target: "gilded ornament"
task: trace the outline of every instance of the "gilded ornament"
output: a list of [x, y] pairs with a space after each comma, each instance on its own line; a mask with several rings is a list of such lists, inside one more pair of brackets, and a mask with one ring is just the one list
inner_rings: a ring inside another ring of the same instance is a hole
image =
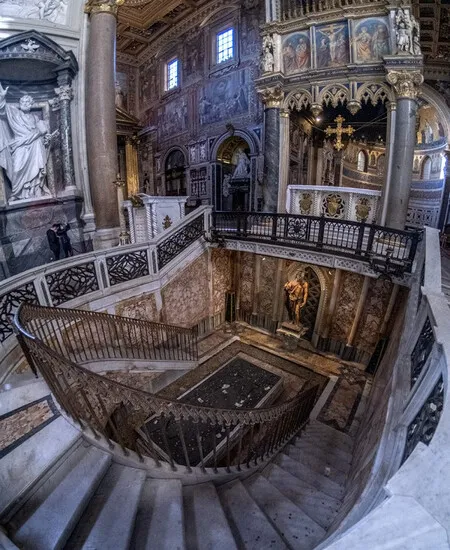
[[172, 224], [172, 221], [168, 214], [166, 215], [164, 219], [162, 224], [164, 229], [168, 229]]
[[386, 79], [393, 87], [398, 97], [403, 98], [416, 99], [418, 94], [420, 85], [422, 84], [424, 79], [422, 73], [417, 70], [413, 71], [403, 70], [397, 71], [393, 70], [388, 72]]
[[88, 0], [86, 4], [84, 9], [85, 13], [91, 15], [99, 13], [107, 13], [111, 14], [117, 18], [118, 7], [124, 4], [124, 0]]
[[336, 133], [336, 140], [334, 143], [334, 148], [339, 151], [343, 149], [344, 145], [342, 141], [342, 135], [352, 135], [354, 132], [354, 128], [350, 125], [344, 128], [342, 123], [346, 120], [340, 115], [335, 118], [335, 122], [337, 123], [336, 130], [328, 126], [325, 131], [326, 136], [330, 136]]
[[331, 194], [326, 197], [324, 207], [325, 205], [325, 214], [331, 217], [340, 217], [344, 207], [343, 200], [341, 196], [337, 194]]
[[262, 100], [266, 107], [267, 108], [280, 108], [283, 102], [284, 98], [284, 92], [280, 86], [274, 86], [276, 87], [267, 88], [259, 91]]
[[369, 204], [369, 199], [365, 198], [360, 198], [358, 203], [355, 207], [356, 217], [358, 222], [366, 222], [368, 218], [369, 214], [371, 210], [371, 206]]
[[299, 200], [299, 204], [301, 212], [301, 214], [310, 214], [311, 208], [313, 202], [312, 198], [311, 193], [303, 193], [301, 199]]

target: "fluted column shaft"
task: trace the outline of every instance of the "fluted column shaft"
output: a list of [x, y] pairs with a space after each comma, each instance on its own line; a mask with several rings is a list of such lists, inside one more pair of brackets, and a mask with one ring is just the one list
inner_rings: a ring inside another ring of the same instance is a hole
[[89, 40], [87, 52], [86, 114], [89, 178], [96, 220], [96, 226], [98, 230], [116, 227], [119, 223], [116, 193], [112, 192], [112, 186], [117, 174], [117, 150], [115, 96], [115, 77], [116, 16], [117, 12], [116, 0], [106, 0], [102, 3], [93, 1], [87, 8], [90, 14], [90, 25]]

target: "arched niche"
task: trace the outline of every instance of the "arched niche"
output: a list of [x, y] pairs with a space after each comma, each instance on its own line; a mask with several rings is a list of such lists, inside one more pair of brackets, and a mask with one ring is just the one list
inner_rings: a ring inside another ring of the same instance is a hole
[[[308, 340], [312, 340], [314, 346], [323, 323], [325, 307], [328, 297], [326, 279], [320, 267], [314, 265], [295, 262], [289, 266], [286, 273], [287, 277], [286, 281], [295, 280], [299, 272], [305, 271], [306, 279], [309, 284], [308, 298], [301, 315], [301, 322], [308, 327], [308, 332], [302, 337]], [[283, 307], [283, 321], [288, 321], [288, 316], [287, 309]]]
[[173, 148], [166, 154], [164, 161], [164, 170], [165, 192], [165, 196], [187, 196], [187, 180], [186, 173], [187, 164], [185, 152], [180, 148]]
[[213, 201], [215, 209], [221, 211], [243, 211], [256, 210], [258, 206], [256, 193], [257, 171], [257, 156], [260, 148], [254, 136], [247, 132], [235, 130], [232, 134], [228, 133], [220, 137], [213, 146], [211, 151], [213, 194]]
[[367, 172], [368, 170], [368, 155], [366, 151], [362, 150], [360, 150], [358, 154], [357, 161], [357, 170], [363, 172]]

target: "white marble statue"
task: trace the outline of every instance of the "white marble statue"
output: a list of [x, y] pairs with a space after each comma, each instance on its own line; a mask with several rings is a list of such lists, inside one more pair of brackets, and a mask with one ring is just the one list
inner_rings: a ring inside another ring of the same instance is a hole
[[410, 15], [409, 11], [400, 7], [396, 12], [395, 21], [396, 30], [397, 48], [399, 53], [414, 55], [421, 55], [420, 38], [420, 27], [418, 22], [413, 15]]
[[20, 98], [19, 107], [6, 103], [5, 97], [8, 90], [7, 86], [4, 90], [0, 82], [0, 165], [5, 171], [12, 185], [12, 193], [10, 201], [52, 196], [46, 184], [46, 168], [50, 145], [54, 134], [50, 134], [48, 124], [31, 111], [34, 99], [27, 94]]
[[67, 9], [69, 0], [14, 0], [14, 3], [9, 0], [0, 0], [0, 16], [16, 17], [26, 19], [30, 18], [35, 19], [47, 20], [54, 23], [65, 24], [66, 22]]
[[273, 72], [274, 68], [274, 43], [273, 39], [271, 35], [266, 35], [263, 39], [263, 45], [261, 61], [261, 69], [263, 73]]
[[250, 161], [246, 154], [242, 149], [237, 152], [237, 162], [236, 167], [233, 173], [232, 179], [241, 179], [249, 177]]

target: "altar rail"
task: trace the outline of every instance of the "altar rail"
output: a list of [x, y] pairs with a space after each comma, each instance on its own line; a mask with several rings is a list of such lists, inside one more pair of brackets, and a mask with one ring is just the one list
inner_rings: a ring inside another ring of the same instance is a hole
[[284, 21], [293, 19], [313, 17], [325, 12], [334, 11], [346, 11], [352, 8], [356, 8], [376, 6], [383, 6], [387, 3], [383, 0], [280, 0], [280, 6], [281, 20]]
[[[78, 328], [85, 332], [78, 337], [88, 340], [92, 345], [87, 352], [100, 355], [106, 347], [116, 350], [122, 348], [124, 355], [133, 360], [132, 346], [122, 347], [120, 341], [127, 338], [130, 322], [134, 328], [134, 338], [148, 338], [148, 333], [142, 334], [144, 324], [111, 315], [69, 311], [53, 308], [37, 308], [24, 303], [16, 313], [14, 322], [24, 354], [44, 378], [56, 400], [65, 413], [80, 425], [83, 430], [89, 429], [97, 438], [106, 440], [112, 449], [118, 443], [125, 455], [135, 452], [142, 462], [146, 457], [156, 469], [164, 465], [174, 471], [217, 474], [221, 465], [227, 473], [237, 473], [269, 459], [296, 433], [306, 424], [317, 397], [318, 386], [302, 391], [290, 400], [272, 407], [256, 409], [223, 409], [198, 406], [170, 400], [127, 386], [91, 372], [71, 360], [84, 355], [70, 350], [70, 344], [61, 347], [61, 332], [48, 333], [49, 321], [57, 326], [66, 324], [68, 316], [83, 316], [83, 323], [76, 322]], [[92, 319], [96, 328], [109, 327], [108, 331], [101, 331], [104, 340], [100, 343], [89, 333]], [[47, 321], [46, 327], [36, 320], [36, 316]], [[181, 458], [174, 460], [174, 454]]]
[[314, 216], [242, 212], [214, 212], [213, 217], [213, 233], [216, 238], [268, 242], [289, 247], [316, 250], [347, 257], [352, 257], [368, 262], [372, 257], [387, 258], [404, 263], [406, 271], [410, 273], [422, 232], [418, 230], [404, 231], [376, 225], [344, 220], [337, 220]]

